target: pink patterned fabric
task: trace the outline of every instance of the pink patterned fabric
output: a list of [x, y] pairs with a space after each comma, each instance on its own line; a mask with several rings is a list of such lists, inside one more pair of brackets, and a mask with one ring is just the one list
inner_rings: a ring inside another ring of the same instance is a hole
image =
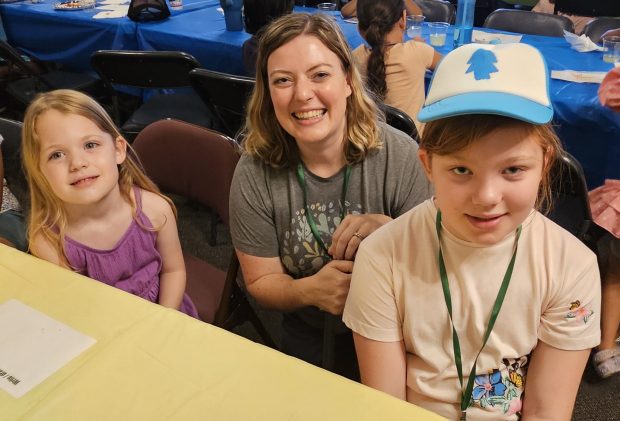
[[592, 190], [589, 194], [590, 204], [594, 221], [600, 226], [604, 228], [616, 237], [620, 239], [620, 180], [605, 180], [604, 185]]
[[[125, 233], [114, 247], [108, 250], [96, 250], [65, 236], [65, 252], [70, 265], [79, 273], [143, 298], [152, 302], [158, 303], [159, 287], [159, 276], [162, 266], [162, 259], [156, 247], [157, 232], [144, 229], [140, 225], [147, 228], [154, 228], [147, 216], [143, 213], [141, 205], [141, 189], [134, 187], [137, 217], [138, 222], [134, 219]], [[197, 311], [190, 298], [185, 293], [179, 310], [193, 317], [198, 318]]]
[[607, 73], [600, 86], [598, 92], [599, 99], [602, 105], [610, 107], [615, 111], [620, 112], [620, 67], [616, 67]]

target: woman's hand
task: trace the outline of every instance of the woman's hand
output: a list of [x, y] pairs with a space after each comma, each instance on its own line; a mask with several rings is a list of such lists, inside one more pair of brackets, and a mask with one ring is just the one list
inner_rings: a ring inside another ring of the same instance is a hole
[[361, 241], [377, 229], [386, 223], [392, 220], [390, 217], [382, 214], [360, 214], [356, 215], [347, 215], [335, 231], [332, 237], [332, 243], [327, 252], [336, 260], [353, 260]]
[[304, 279], [306, 285], [305, 292], [308, 296], [307, 301], [322, 310], [335, 315], [342, 315], [349, 289], [353, 267], [353, 262], [342, 260], [332, 260], [326, 264], [314, 275]]

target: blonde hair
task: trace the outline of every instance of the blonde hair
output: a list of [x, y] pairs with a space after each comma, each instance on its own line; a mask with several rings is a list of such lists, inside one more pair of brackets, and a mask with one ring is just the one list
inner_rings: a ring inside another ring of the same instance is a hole
[[352, 93], [347, 99], [346, 110], [346, 140], [343, 153], [348, 164], [362, 162], [370, 151], [381, 147], [377, 124], [379, 113], [377, 106], [363, 85], [360, 75], [353, 63], [351, 52], [345, 38], [333, 19], [323, 14], [294, 13], [277, 18], [265, 29], [260, 39], [257, 60], [256, 84], [247, 108], [244, 148], [247, 153], [274, 167], [283, 167], [298, 161], [296, 142], [292, 136], [285, 131], [277, 120], [270, 95], [267, 65], [270, 55], [277, 49], [300, 35], [314, 36], [338, 57], [351, 87]]
[[543, 150], [544, 159], [542, 176], [535, 208], [549, 211], [552, 205], [551, 178], [551, 169], [558, 162], [563, 150], [561, 143], [554, 130], [550, 124], [536, 125], [512, 118], [498, 115], [474, 114], [443, 118], [426, 123], [420, 144], [420, 148], [430, 154], [445, 155], [451, 154], [466, 148], [478, 139], [498, 129], [508, 127], [518, 127], [524, 130], [526, 136], [533, 135]]
[[[48, 110], [55, 110], [61, 113], [77, 115], [87, 118], [112, 137], [113, 141], [122, 136], [103, 107], [93, 99], [82, 93], [71, 90], [55, 90], [38, 96], [29, 106], [25, 115], [22, 136], [22, 159], [30, 190], [31, 207], [28, 226], [28, 239], [30, 244], [39, 233], [57, 250], [61, 262], [69, 266], [64, 247], [64, 240], [67, 224], [67, 215], [63, 203], [54, 193], [49, 183], [40, 168], [40, 158], [41, 150], [40, 139], [36, 129], [37, 119]], [[121, 195], [131, 206], [133, 218], [137, 220], [136, 205], [131, 197], [131, 190], [134, 185], [144, 190], [157, 194], [169, 203], [176, 218], [176, 209], [172, 201], [160, 193], [159, 189], [144, 173], [134, 150], [127, 144], [126, 158], [121, 164], [117, 165], [119, 173], [118, 181]]]

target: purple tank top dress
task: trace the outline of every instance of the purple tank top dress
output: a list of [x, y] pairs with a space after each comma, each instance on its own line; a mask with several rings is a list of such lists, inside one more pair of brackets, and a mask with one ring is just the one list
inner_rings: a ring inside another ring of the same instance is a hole
[[[100, 250], [94, 249], [65, 236], [65, 251], [69, 264], [81, 274], [115, 287], [150, 301], [157, 303], [160, 285], [159, 274], [162, 267], [162, 259], [156, 247], [157, 232], [144, 230], [134, 219], [127, 230], [115, 246], [108, 250]], [[136, 206], [137, 220], [145, 227], [154, 228], [147, 216], [143, 213], [141, 203], [141, 189], [134, 187]], [[195, 305], [185, 293], [179, 311], [198, 319], [198, 315]]]

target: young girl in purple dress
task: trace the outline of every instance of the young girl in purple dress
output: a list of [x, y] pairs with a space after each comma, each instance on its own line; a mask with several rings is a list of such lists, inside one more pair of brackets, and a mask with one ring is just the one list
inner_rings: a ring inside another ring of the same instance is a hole
[[186, 281], [185, 267], [176, 225], [176, 210], [172, 202], [160, 193], [154, 184], [143, 172], [134, 158], [128, 145], [104, 109], [93, 99], [79, 92], [67, 90], [56, 90], [40, 96], [29, 106], [24, 120], [23, 139], [23, 164], [28, 176], [31, 198], [28, 234], [30, 251], [37, 256], [138, 296], [196, 317], [196, 309], [188, 296], [184, 294]]

